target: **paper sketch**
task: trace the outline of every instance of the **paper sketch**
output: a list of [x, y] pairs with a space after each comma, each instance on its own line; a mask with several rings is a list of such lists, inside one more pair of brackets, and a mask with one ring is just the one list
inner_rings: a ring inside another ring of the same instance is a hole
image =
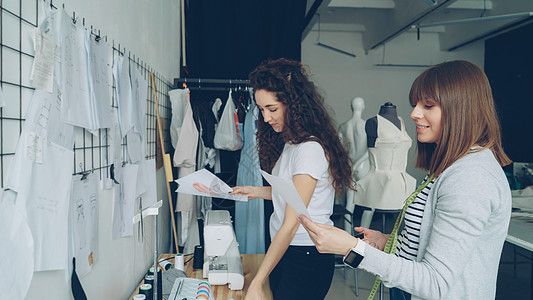
[[24, 204], [15, 201], [16, 193], [10, 190], [0, 190], [0, 229], [0, 239], [5, 246], [0, 247], [0, 255], [3, 259], [0, 260], [0, 269], [9, 274], [9, 276], [4, 276], [0, 282], [1, 295], [3, 299], [24, 299], [31, 283], [34, 269], [34, 248], [32, 234], [27, 222], [26, 210]]
[[25, 203], [28, 216], [28, 223], [33, 235], [35, 247], [35, 271], [58, 270], [67, 268], [69, 194], [71, 181], [72, 162], [74, 155], [73, 151], [47, 141], [43, 146], [43, 164], [33, 163], [30, 173], [25, 174], [24, 181], [17, 192], [17, 202]]
[[40, 90], [36, 90], [29, 106], [24, 125], [4, 187], [16, 192], [16, 201], [25, 207], [28, 218], [28, 224], [32, 232], [35, 248], [35, 271], [54, 270], [66, 268], [67, 256], [69, 195], [73, 156], [73, 129], [71, 125], [65, 124], [60, 121], [60, 98], [57, 92], [53, 94]]
[[154, 158], [149, 160], [144, 160], [140, 163], [137, 181], [137, 195], [140, 195], [142, 198], [142, 208], [144, 209], [149, 207], [157, 202], [156, 179], [156, 163]]
[[89, 49], [89, 75], [89, 81], [91, 101], [94, 105], [96, 119], [95, 122], [95, 128], [109, 128], [112, 126], [111, 111], [111, 92], [108, 75], [109, 63], [109, 53], [111, 48], [109, 44], [102, 40], [96, 41], [92, 35], [88, 35], [85, 37], [89, 40], [87, 42]]
[[302, 214], [310, 218], [311, 218], [304, 203], [294, 185], [292, 181], [271, 175], [261, 169], [261, 173], [267, 182], [272, 186], [273, 192], [277, 192], [290, 206], [298, 215]]
[[95, 105], [91, 101], [89, 85], [88, 56], [88, 47], [87, 43], [89, 33], [85, 28], [80, 25], [73, 23], [71, 19], [64, 10], [60, 10], [59, 18], [60, 22], [59, 31], [60, 51], [61, 57], [60, 90], [62, 94], [62, 121], [77, 126], [91, 130], [96, 129], [95, 120]]
[[132, 112], [133, 114], [132, 119], [134, 132], [139, 133], [143, 139], [145, 139], [146, 123], [146, 104], [148, 96], [148, 85], [146, 81], [138, 69], [135, 64], [130, 62], [130, 77], [132, 96], [132, 103], [134, 108]]
[[41, 89], [51, 93], [53, 92], [53, 80], [55, 43], [52, 37], [49, 36], [44, 33], [37, 27], [33, 32], [33, 39], [35, 55], [30, 76], [30, 80], [32, 81], [32, 86], [38, 89]]
[[[70, 243], [72, 251], [72, 256], [76, 258], [76, 272], [80, 278], [87, 274], [91, 270], [94, 263], [98, 246], [98, 175], [94, 173], [87, 175], [85, 179], [81, 180], [82, 175], [75, 175], [72, 179], [70, 203]], [[71, 269], [68, 274], [72, 274]], [[69, 261], [72, 261], [71, 256]]]
[[114, 59], [113, 68], [113, 76], [116, 83], [116, 87], [115, 91], [118, 109], [118, 121], [122, 139], [133, 127], [132, 115], [133, 117], [132, 96], [131, 83], [129, 73], [129, 66], [128, 59], [119, 55]]
[[139, 169], [139, 165], [128, 164], [123, 167], [119, 166], [115, 166], [115, 178], [121, 184], [115, 184], [113, 218], [113, 226], [112, 233], [113, 239], [133, 235], [133, 225], [131, 221], [134, 215], [134, 210], [135, 200], [138, 196], [137, 193], [137, 178]]
[[27, 134], [26, 145], [27, 145], [25, 149], [26, 151], [26, 159], [27, 159], [36, 163], [42, 163], [43, 161], [42, 155], [43, 149], [43, 144], [42, 137], [39, 136], [32, 132], [28, 132]]
[[241, 195], [232, 195], [228, 194], [233, 190], [225, 182], [206, 169], [202, 169], [200, 170], [176, 180], [178, 184], [178, 188], [176, 192], [180, 193], [203, 196], [213, 197], [239, 201], [248, 201], [247, 196]]

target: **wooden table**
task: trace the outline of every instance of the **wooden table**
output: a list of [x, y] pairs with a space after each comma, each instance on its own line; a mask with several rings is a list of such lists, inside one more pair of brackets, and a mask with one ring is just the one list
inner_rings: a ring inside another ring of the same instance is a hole
[[[236, 300], [242, 300], [252, 280], [255, 276], [264, 257], [264, 254], [241, 254], [241, 259], [244, 277], [244, 286], [243, 290], [237, 291], [233, 291], [228, 288], [228, 285], [213, 285], [212, 289], [216, 300], [227, 300], [231, 299]], [[185, 273], [191, 278], [203, 279], [203, 274], [202, 270], [193, 270], [193, 258], [187, 263], [185, 265]], [[273, 299], [270, 289], [268, 279], [264, 285], [263, 289], [267, 299]], [[158, 259], [165, 258], [174, 264], [174, 258], [175, 254], [161, 254]], [[138, 292], [139, 285], [130, 298], [131, 300]], [[191, 256], [188, 256], [184, 258], [186, 262]]]

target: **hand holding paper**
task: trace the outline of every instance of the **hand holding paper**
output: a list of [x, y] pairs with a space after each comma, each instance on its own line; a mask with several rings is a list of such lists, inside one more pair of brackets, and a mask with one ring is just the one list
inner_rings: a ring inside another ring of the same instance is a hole
[[247, 196], [241, 195], [232, 195], [228, 194], [233, 191], [225, 182], [206, 169], [202, 169], [191, 174], [176, 180], [179, 186], [176, 192], [180, 193], [212, 197], [220, 198], [238, 201], [248, 201]]
[[272, 187], [272, 189], [279, 193], [284, 200], [293, 208], [298, 215], [302, 214], [310, 218], [311, 218], [304, 203], [294, 185], [292, 181], [271, 175], [261, 169], [261, 172], [262, 175]]

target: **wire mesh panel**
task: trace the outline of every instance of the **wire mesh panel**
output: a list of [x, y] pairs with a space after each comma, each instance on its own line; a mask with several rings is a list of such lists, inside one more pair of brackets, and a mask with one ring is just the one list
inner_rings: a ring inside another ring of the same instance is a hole
[[[6, 105], [0, 108], [0, 183], [3, 188], [8, 175], [9, 167], [14, 158], [18, 140], [24, 126], [26, 113], [33, 96], [35, 90], [32, 86], [30, 78], [34, 57], [33, 44], [30, 33], [43, 19], [43, 0], [0, 0], [0, 86]], [[157, 120], [154, 95], [151, 79], [151, 72], [155, 73], [157, 96], [164, 132], [165, 146], [170, 147], [170, 137], [169, 130], [171, 109], [168, 92], [171, 88], [171, 83], [141, 60], [125, 50], [116, 42], [112, 40], [109, 58], [106, 68], [112, 102], [108, 104], [116, 109], [116, 85], [113, 80], [113, 58], [121, 54], [130, 61], [130, 65], [136, 67], [148, 84], [148, 90], [146, 102], [146, 121], [145, 136], [146, 150], [145, 159], [156, 158], [156, 138], [158, 138], [156, 127]], [[73, 174], [77, 174], [89, 171], [99, 171], [101, 178], [109, 173], [109, 167], [113, 163], [110, 156], [109, 129], [98, 129], [94, 134], [83, 128], [75, 127]], [[122, 162], [125, 163], [127, 159], [126, 153], [127, 139], [122, 140]], [[52, 8], [57, 9], [54, 5], [47, 2]], [[91, 28], [91, 34], [97, 35]]]

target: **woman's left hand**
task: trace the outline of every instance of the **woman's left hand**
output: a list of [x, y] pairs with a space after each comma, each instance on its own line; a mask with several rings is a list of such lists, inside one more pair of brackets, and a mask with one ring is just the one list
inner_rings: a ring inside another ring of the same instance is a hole
[[347, 232], [339, 228], [329, 225], [321, 224], [312, 222], [310, 219], [303, 215], [300, 215], [297, 220], [302, 224], [309, 234], [317, 249], [321, 253], [330, 253], [344, 255], [357, 244], [357, 239]]

